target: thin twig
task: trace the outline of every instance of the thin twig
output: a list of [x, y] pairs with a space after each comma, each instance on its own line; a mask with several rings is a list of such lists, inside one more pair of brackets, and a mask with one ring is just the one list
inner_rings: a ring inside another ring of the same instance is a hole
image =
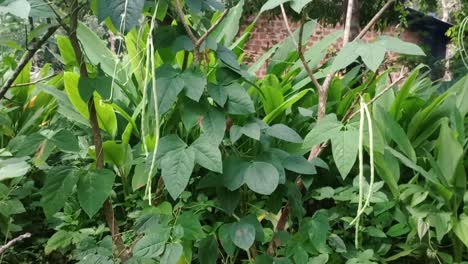
[[60, 26], [59, 25], [56, 25], [49, 27], [45, 35], [44, 35], [36, 42], [30, 47], [26, 53], [22, 58], [18, 64], [17, 67], [13, 73], [6, 81], [2, 87], [0, 91], [0, 100], [4, 97], [7, 92], [11, 87], [14, 82], [24, 68], [33, 57], [35, 54], [44, 44], [56, 31]]
[[13, 85], [12, 84], [10, 88], [22, 87], [27, 86], [33, 85], [43, 81], [48, 80], [58, 75], [60, 73], [55, 73], [57, 74], [53, 74], [31, 82], [26, 83], [22, 83]]
[[304, 16], [302, 16], [301, 21], [299, 32], [299, 40], [297, 43], [296, 41], [293, 33], [289, 25], [289, 24], [285, 10], [283, 4], [280, 5], [280, 6], [282, 13], [283, 20], [286, 28], [297, 49], [298, 55], [303, 65], [303, 66], [312, 82], [317, 88], [318, 92], [319, 91], [323, 88], [321, 86], [315, 77], [314, 77], [312, 69], [309, 66], [306, 59], [305, 58], [304, 53], [302, 47], [303, 38], [304, 24]]
[[197, 47], [201, 47], [200, 46], [203, 42], [208, 36], [224, 19], [228, 14], [229, 13], [229, 9], [225, 9], [218, 20], [213, 24], [212, 25], [197, 41], [195, 46]]
[[29, 238], [31, 237], [31, 233], [28, 232], [28, 233], [23, 234], [11, 240], [5, 244], [0, 247], [0, 254], [3, 254], [7, 249], [11, 247], [16, 243], [21, 241], [27, 238]]
[[189, 26], [185, 20], [185, 15], [182, 8], [180, 1], [181, 0], [176, 0], [176, 11], [182, 24], [193, 43], [195, 46], [197, 42], [197, 39], [191, 30]]
[[383, 14], [386, 10], [395, 0], [389, 0], [374, 16], [368, 23], [361, 31], [356, 38], [357, 39], [359, 39], [363, 37], [371, 28], [378, 20]]

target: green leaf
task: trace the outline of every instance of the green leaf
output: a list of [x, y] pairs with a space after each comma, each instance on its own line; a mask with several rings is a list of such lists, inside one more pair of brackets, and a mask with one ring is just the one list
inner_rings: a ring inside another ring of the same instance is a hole
[[100, 23], [109, 16], [112, 22], [112, 23], [120, 32], [125, 33], [129, 32], [133, 28], [139, 25], [139, 20], [141, 16], [143, 9], [145, 1], [143, 0], [134, 0], [130, 1], [124, 0], [98, 0], [98, 18]]
[[395, 52], [402, 54], [410, 55], [425, 56], [425, 54], [421, 48], [415, 44], [408, 42], [402, 41], [402, 40], [395, 37], [387, 36], [380, 36], [378, 41], [376, 42], [380, 45], [386, 48], [387, 50]]
[[465, 171], [463, 167], [463, 161], [465, 157], [463, 147], [455, 137], [453, 132], [448, 125], [448, 122], [444, 122], [441, 126], [439, 137], [437, 141], [437, 162], [442, 169], [442, 173], [445, 177], [446, 181], [450, 183], [451, 185], [462, 188], [466, 188], [466, 180]]
[[386, 49], [378, 44], [378, 43], [373, 42], [375, 43], [371, 43], [361, 46], [358, 52], [361, 57], [361, 58], [365, 64], [371, 71], [376, 72], [379, 67], [382, 63], [385, 57], [386, 51]]
[[79, 23], [77, 30], [77, 36], [79, 40], [87, 59], [89, 59], [90, 63], [94, 65], [99, 65], [103, 71], [105, 73], [109, 76], [113, 76], [119, 81], [123, 83], [128, 79], [127, 74], [123, 71], [121, 66], [117, 64], [118, 60], [113, 52], [107, 48], [107, 44], [100, 38], [88, 27], [84, 23]]
[[271, 136], [288, 142], [295, 143], [301, 143], [304, 141], [303, 140], [299, 134], [295, 131], [289, 127], [283, 124], [276, 124], [266, 129], [266, 133]]
[[204, 77], [202, 72], [199, 70], [194, 70], [188, 69], [183, 72], [180, 76], [184, 82], [185, 83], [184, 88], [184, 90], [186, 94], [186, 96], [193, 100], [198, 102], [203, 93], [205, 88], [207, 84], [206, 78]]
[[409, 226], [403, 223], [398, 223], [389, 228], [390, 229], [386, 232], [388, 236], [393, 237], [398, 237], [408, 233], [410, 230]]
[[233, 256], [235, 252], [235, 246], [230, 236], [230, 233], [232, 228], [232, 224], [224, 224], [219, 227], [218, 232], [218, 237], [220, 241], [223, 248], [229, 256]]
[[200, 263], [209, 264], [216, 264], [218, 257], [218, 243], [214, 235], [207, 237], [200, 241], [198, 253]]
[[63, 130], [60, 130], [49, 139], [52, 143], [56, 145], [59, 149], [65, 152], [79, 152], [80, 150], [78, 141], [77, 136], [76, 136], [70, 131], [65, 129], [61, 129]]
[[46, 217], [51, 217], [62, 208], [69, 197], [73, 194], [73, 190], [78, 180], [78, 171], [71, 167], [58, 166], [47, 172], [47, 176], [43, 186], [41, 190], [41, 203]]
[[251, 138], [256, 140], [260, 140], [260, 126], [257, 122], [253, 121], [251, 121], [243, 126], [241, 129], [242, 133], [243, 134]]
[[179, 243], [171, 243], [166, 246], [163, 256], [161, 258], [161, 264], [177, 264], [183, 253], [183, 246]]
[[213, 143], [219, 144], [223, 140], [225, 132], [226, 126], [226, 120], [223, 112], [220, 111], [215, 108], [210, 108], [206, 115], [203, 118], [201, 122], [201, 127], [205, 136], [211, 138]]
[[243, 135], [242, 131], [242, 127], [235, 125], [233, 125], [229, 130], [230, 135], [230, 139], [233, 144]]
[[227, 108], [228, 113], [238, 115], [250, 114], [255, 112], [254, 104], [246, 90], [238, 83], [233, 83], [225, 87], [226, 91], [228, 95]]
[[223, 165], [224, 170], [223, 171], [223, 181], [225, 187], [232, 191], [236, 190], [244, 184], [245, 180], [245, 172], [250, 164], [235, 157], [231, 156], [224, 160]]
[[335, 114], [330, 114], [325, 116], [322, 120], [317, 123], [313, 129], [307, 134], [304, 140], [303, 148], [308, 150], [312, 147], [316, 145], [320, 144], [336, 136], [339, 132], [343, 126], [341, 122], [338, 121]]
[[259, 13], [260, 14], [264, 12], [265, 11], [273, 9], [291, 0], [268, 0], [262, 7]]
[[334, 59], [331, 68], [330, 72], [335, 72], [344, 68], [345, 68], [355, 61], [360, 56], [359, 52], [358, 52], [362, 44], [362, 42], [358, 41], [354, 41], [349, 43], [344, 47], [342, 48]]
[[245, 1], [241, 0], [235, 6], [230, 8], [229, 14], [221, 22], [209, 36], [217, 40], [217, 42], [221, 42], [225, 45], [230, 45], [233, 41], [238, 35], [240, 26], [243, 16], [243, 9]]
[[399, 90], [399, 91], [396, 95], [395, 99], [392, 104], [389, 111], [394, 118], [397, 122], [399, 121], [402, 115], [401, 111], [403, 110], [402, 106], [403, 102], [407, 99], [410, 93], [411, 88], [415, 82], [419, 74], [419, 71], [420, 67], [417, 67], [406, 80], [405, 82]]
[[308, 3], [312, 2], [312, 0], [292, 0], [292, 2], [290, 4], [291, 8], [297, 13], [300, 14], [302, 10]]
[[220, 44], [218, 44], [216, 52], [217, 58], [219, 58], [223, 63], [231, 68], [236, 71], [240, 71], [240, 66], [235, 55], [231, 50], [224, 46]]
[[74, 107], [81, 115], [87, 119], [89, 119], [89, 115], [87, 105], [87, 103], [83, 101], [80, 95], [78, 87], [79, 79], [79, 75], [76, 74], [71, 72], [65, 72], [63, 76], [64, 82], [64, 87], [68, 98]]
[[273, 75], [267, 75], [264, 79], [261, 88], [260, 88], [263, 94], [261, 98], [263, 102], [263, 106], [265, 114], [269, 114], [281, 105], [284, 101], [284, 97], [282, 93], [280, 84], [278, 79]]
[[464, 243], [467, 248], [468, 246], [468, 216], [465, 214], [461, 214], [458, 220], [455, 221], [453, 228], [453, 230], [457, 237]]
[[24, 176], [29, 170], [31, 166], [25, 161], [29, 159], [28, 157], [22, 157], [20, 158], [11, 158], [3, 160], [0, 160], [0, 181], [7, 179], [19, 177]]
[[163, 229], [156, 233], [147, 234], [136, 243], [133, 249], [133, 255], [139, 257], [154, 258], [160, 256], [164, 251], [165, 244], [170, 236], [170, 228], [165, 228], [167, 229]]
[[246, 170], [245, 173], [245, 182], [250, 189], [255, 192], [260, 194], [269, 195], [275, 190], [278, 185], [279, 181], [279, 174], [275, 167], [269, 163], [263, 162], [252, 162]]
[[166, 188], [173, 199], [176, 200], [179, 196], [185, 189], [188, 184], [190, 177], [192, 173], [195, 161], [195, 154], [191, 149], [187, 148], [179, 151], [174, 151], [169, 155], [163, 158], [161, 164], [162, 173], [161, 174], [164, 180]]
[[271, 123], [273, 121], [282, 114], [289, 108], [305, 96], [309, 91], [310, 90], [303, 90], [302, 92], [296, 93], [292, 96], [290, 97], [278, 107], [262, 119], [267, 124]]
[[46, 245], [45, 246], [45, 254], [47, 255], [51, 253], [52, 251], [69, 246], [71, 244], [73, 237], [73, 232], [71, 232], [63, 230], [59, 230], [51, 236], [48, 240]]
[[225, 104], [227, 100], [228, 96], [226, 90], [224, 86], [212, 83], [208, 83], [207, 89], [208, 93], [213, 100], [220, 106], [223, 107]]
[[406, 155], [409, 158], [413, 161], [416, 161], [416, 156], [414, 148], [412, 146], [410, 141], [405, 132], [389, 113], [377, 106], [374, 110], [375, 120], [379, 120], [379, 124], [381, 124], [380, 128], [383, 132], [385, 136], [389, 137], [398, 144], [399, 147]]
[[208, 169], [212, 171], [222, 173], [223, 169], [222, 168], [222, 164], [221, 153], [219, 149], [217, 144], [211, 138], [207, 136], [201, 136], [189, 147], [193, 149], [195, 156], [195, 162]]
[[201, 239], [205, 237], [202, 227], [199, 220], [199, 217], [192, 212], [183, 212], [179, 217], [177, 221], [177, 223], [181, 225], [183, 227], [184, 231], [184, 239], [189, 240], [195, 241]]
[[96, 110], [98, 121], [100, 128], [104, 129], [106, 132], [110, 134], [113, 139], [116, 135], [118, 127], [117, 126], [117, 118], [113, 108], [111, 104], [106, 103], [102, 101], [100, 96], [98, 94], [94, 94], [94, 102]]
[[163, 137], [159, 140], [158, 147], [157, 156], [157, 160], [161, 160], [167, 155], [173, 151], [177, 151], [175, 152], [181, 151], [187, 147], [187, 144], [175, 134], [170, 134]]
[[326, 242], [328, 234], [330, 228], [328, 216], [324, 211], [317, 211], [308, 223], [308, 230], [307, 228], [309, 238], [312, 243], [316, 249], [320, 252], [326, 247]]
[[179, 94], [184, 88], [185, 84], [183, 79], [179, 77], [179, 71], [171, 67], [172, 66], [163, 65], [156, 70], [156, 77], [158, 97], [159, 114], [161, 115], [168, 111], [173, 105], [176, 101]]
[[231, 215], [233, 214], [240, 201], [240, 194], [239, 190], [233, 191], [228, 190], [227, 188], [221, 187], [217, 189], [217, 198], [219, 202], [220, 206], [224, 211], [226, 214]]
[[340, 131], [335, 135], [331, 138], [333, 158], [338, 169], [343, 179], [344, 180], [352, 168], [355, 163], [357, 157], [359, 145], [358, 139], [359, 137], [359, 131], [353, 129], [349, 129], [351, 130]]
[[80, 77], [78, 85], [80, 95], [84, 102], [88, 102], [92, 95], [94, 91], [97, 91], [100, 96], [106, 98], [110, 98], [111, 96], [112, 79], [104, 75], [99, 71], [97, 78], [91, 78], [83, 76]]
[[400, 175], [399, 164], [395, 157], [390, 154], [389, 151], [385, 151], [383, 155], [379, 153], [375, 153], [374, 161], [376, 170], [381, 179], [387, 184], [394, 197], [397, 198], [399, 197], [400, 193], [398, 186], [398, 182]]
[[309, 161], [302, 156], [298, 155], [291, 155], [286, 158], [282, 161], [282, 165], [288, 170], [295, 172], [299, 174], [311, 175], [316, 174], [316, 170], [313, 162]]
[[77, 187], [78, 197], [81, 206], [90, 218], [101, 208], [104, 202], [109, 196], [111, 193], [113, 185], [115, 179], [115, 175], [112, 171], [105, 169], [101, 169], [97, 170], [94, 170], [80, 176]]
[[58, 35], [55, 37], [57, 41], [57, 47], [59, 48], [60, 54], [62, 58], [65, 65], [75, 65], [77, 64], [76, 60], [76, 56], [72, 46], [69, 37], [65, 36]]
[[457, 107], [462, 117], [464, 117], [468, 112], [468, 92], [466, 88], [467, 86], [468, 88], [468, 75], [464, 75], [466, 77], [462, 78], [451, 87], [450, 87], [448, 91], [454, 93], [455, 93], [457, 99], [456, 102]]
[[8, 14], [8, 13], [18, 17], [22, 19], [28, 19], [29, 14], [31, 10], [31, 6], [29, 2], [26, 0], [13, 0], [8, 3], [8, 5], [3, 6], [0, 6], [0, 14]]
[[233, 243], [238, 247], [247, 251], [253, 245], [255, 238], [255, 229], [251, 224], [244, 222], [240, 222], [232, 224], [230, 232], [230, 236]]

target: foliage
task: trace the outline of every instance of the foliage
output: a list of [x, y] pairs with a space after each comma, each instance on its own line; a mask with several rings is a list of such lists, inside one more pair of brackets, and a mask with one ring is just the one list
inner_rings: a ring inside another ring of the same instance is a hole
[[[445, 91], [427, 78], [427, 68], [419, 66], [403, 79], [400, 87], [391, 80], [391, 70], [381, 70], [387, 51], [417, 56], [425, 55], [418, 46], [390, 37], [382, 37], [370, 44], [354, 40], [325, 63], [329, 47], [342, 33], [332, 33], [304, 52], [304, 60], [320, 81], [333, 72], [324, 119], [317, 119], [319, 93], [304, 68], [295, 44], [300, 42], [299, 31], [267, 52], [256, 65], [242, 65], [242, 51], [254, 23], [236, 39], [244, 1], [235, 2], [222, 23], [224, 5], [216, 1], [113, 1], [95, 0], [50, 4], [63, 25], [55, 37], [60, 65], [43, 64], [37, 77], [31, 76], [32, 61], [24, 67], [0, 104], [0, 232], [6, 241], [23, 232], [32, 232], [32, 238], [9, 248], [0, 258], [7, 263], [242, 263], [384, 263], [394, 261], [405, 263], [435, 262], [458, 263], [468, 260], [468, 197], [466, 178], [468, 79], [466, 74]], [[121, 42], [113, 49], [84, 22], [72, 20], [85, 15], [97, 17]], [[15, 56], [6, 55], [0, 66], [6, 79], [16, 70]], [[322, 144], [324, 150], [320, 156], [310, 160], [305, 157], [313, 147]], [[266, 75], [258, 80], [254, 73], [266, 60], [270, 60]], [[313, 34], [317, 21], [311, 20], [304, 25], [306, 34]], [[285, 210], [289, 212], [284, 229], [278, 228]], [[263, 10], [278, 8], [280, 1], [270, 1]], [[2, 7], [16, 1], [0, 2]]]

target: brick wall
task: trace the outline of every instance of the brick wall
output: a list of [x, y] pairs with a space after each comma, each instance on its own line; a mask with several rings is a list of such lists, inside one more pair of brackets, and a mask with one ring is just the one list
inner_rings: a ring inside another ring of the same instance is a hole
[[[289, 36], [287, 29], [284, 24], [284, 19], [280, 16], [276, 17], [260, 17], [252, 31], [251, 37], [245, 47], [245, 51], [246, 55], [244, 61], [245, 63], [250, 64], [254, 62], [265, 52], [274, 45], [280, 42]], [[330, 26], [325, 26], [317, 25], [315, 31], [311, 36], [308, 42], [309, 47], [327, 35], [335, 31], [343, 29], [342, 25]], [[379, 35], [396, 35], [395, 27], [390, 27], [384, 32], [380, 32], [370, 31], [364, 36], [363, 40], [368, 42], [374, 39]], [[240, 30], [241, 34], [249, 24], [253, 21], [254, 17], [246, 17], [241, 26]], [[298, 22], [288, 21], [292, 31], [298, 28], [299, 24]], [[257, 76], [263, 76], [266, 71], [266, 64], [257, 72]], [[341, 39], [333, 46], [341, 45]], [[392, 55], [390, 57], [394, 58], [396, 56]]]

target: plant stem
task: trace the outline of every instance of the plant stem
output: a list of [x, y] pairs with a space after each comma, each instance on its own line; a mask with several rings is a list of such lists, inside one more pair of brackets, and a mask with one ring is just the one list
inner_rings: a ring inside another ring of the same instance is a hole
[[[113, 208], [111, 201], [108, 198], [103, 205], [103, 211], [108, 226], [111, 232], [113, 244], [116, 248], [118, 253], [117, 255], [124, 264], [131, 256], [131, 252], [127, 250], [121, 236], [119, 228], [116, 223]], [[72, 5], [72, 13], [70, 19], [70, 30], [68, 34], [80, 68], [80, 75], [87, 78], [88, 74], [84, 57], [76, 32], [78, 25], [78, 13], [80, 9], [78, 7], [78, 1], [74, 1]], [[95, 146], [96, 156], [96, 169], [104, 169], [104, 162], [102, 140], [98, 122], [94, 99], [92, 96], [88, 102], [88, 107], [90, 122], [92, 128], [93, 142]]]

